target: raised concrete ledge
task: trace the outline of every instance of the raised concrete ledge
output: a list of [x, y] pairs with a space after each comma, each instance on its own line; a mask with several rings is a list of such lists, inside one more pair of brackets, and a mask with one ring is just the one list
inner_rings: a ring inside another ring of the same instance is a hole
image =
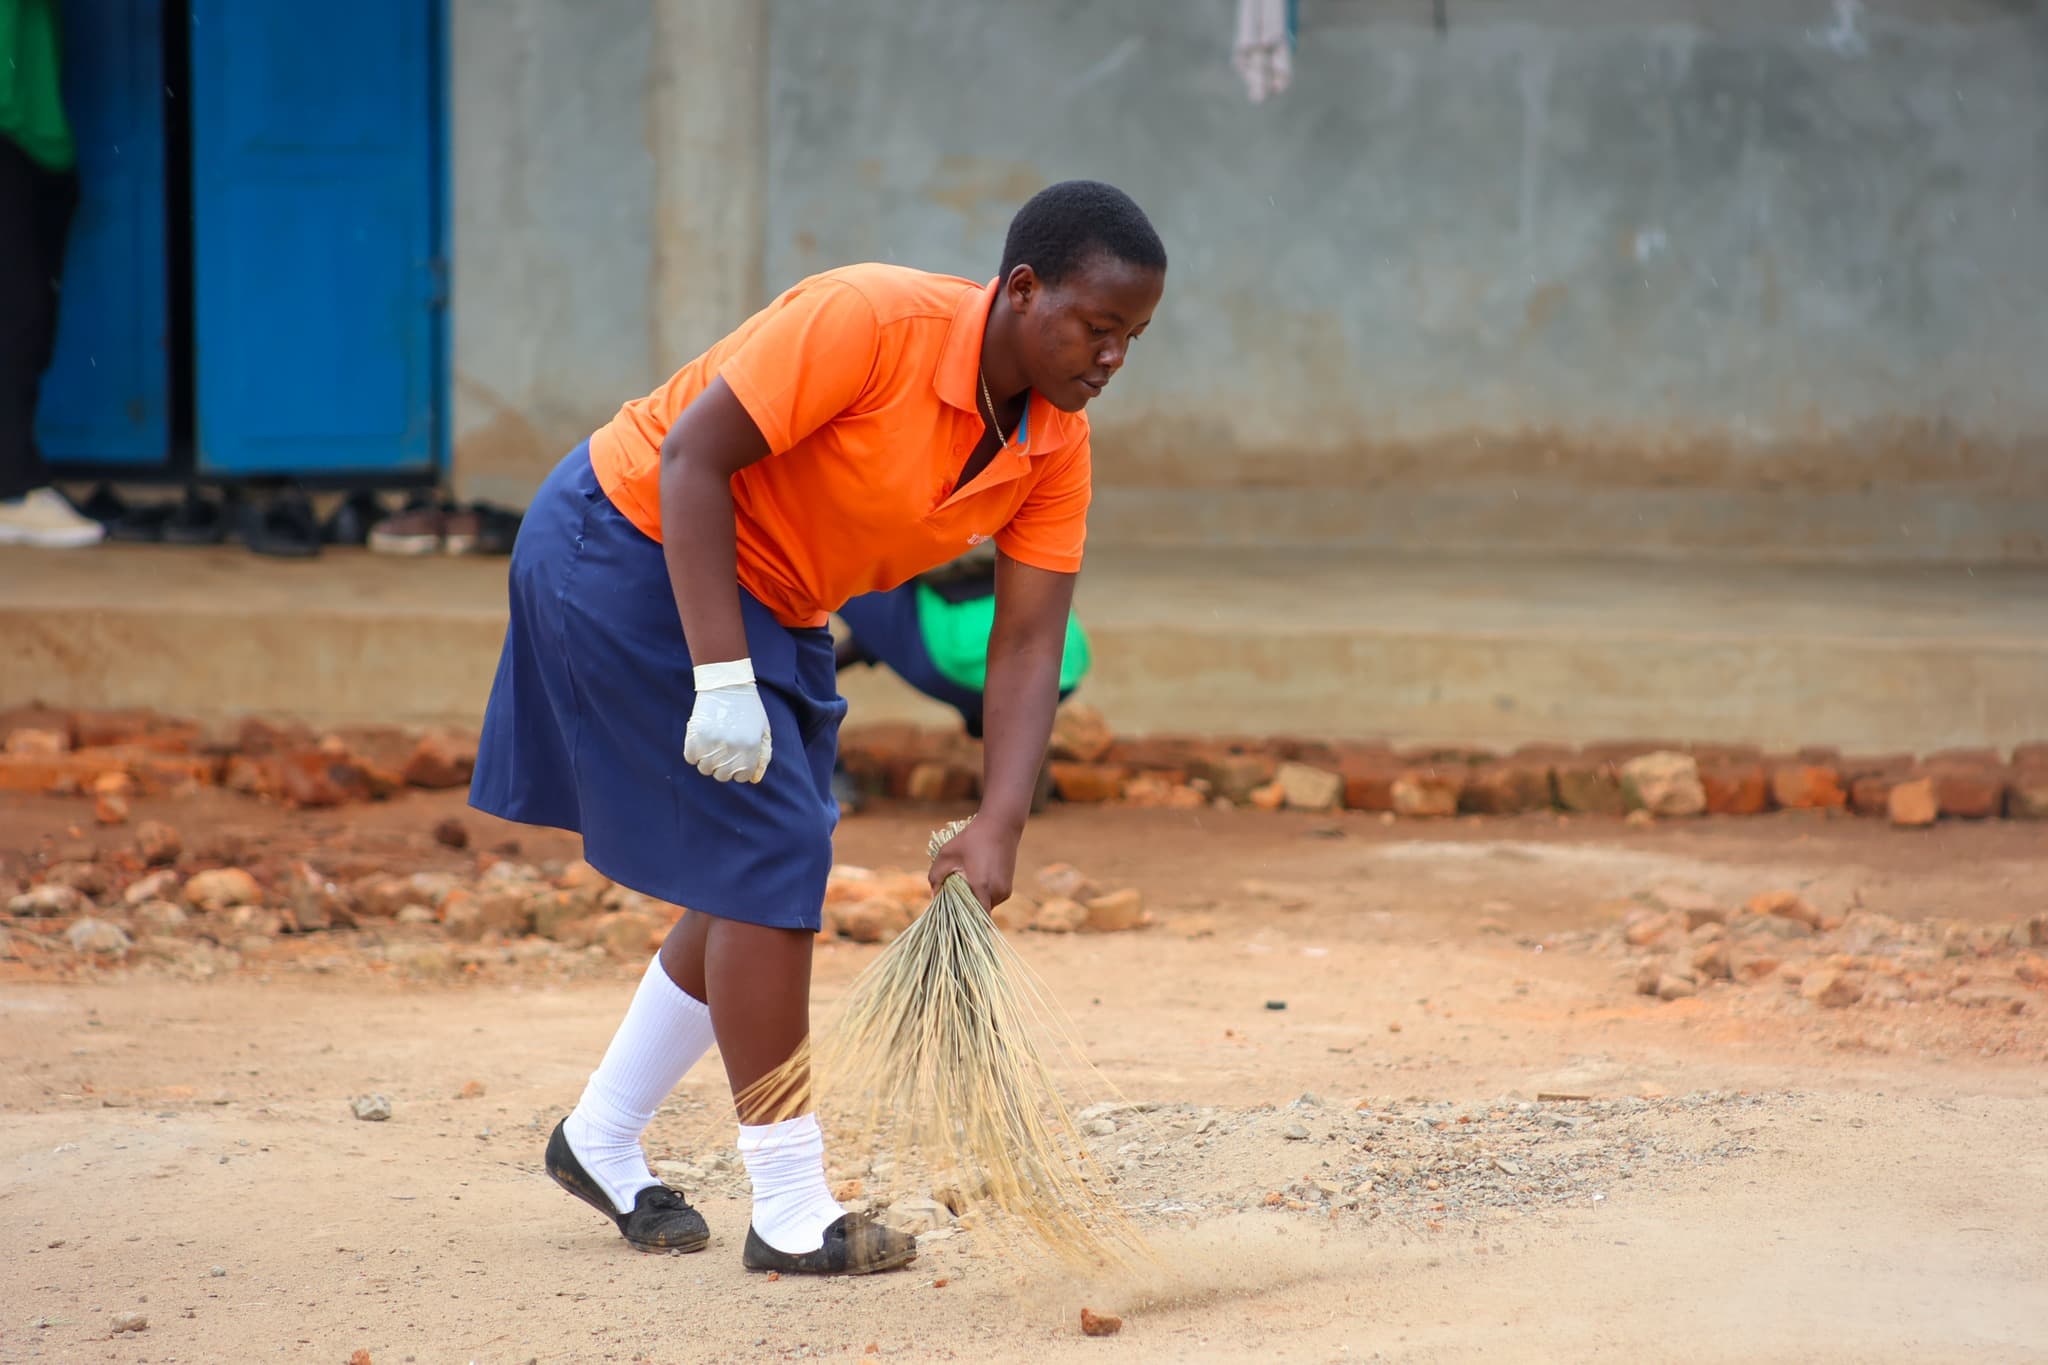
[[[1260, 733], [1505, 745], [1644, 737], [1911, 752], [2048, 739], [2048, 570], [1655, 563], [1625, 560], [1388, 557], [1336, 550], [1108, 550], [1091, 555], [1080, 598], [1098, 661], [1084, 692], [1124, 732]], [[399, 560], [336, 552], [304, 564], [261, 560], [239, 550], [110, 546], [87, 552], [0, 551], [0, 705], [36, 699], [81, 707], [148, 706], [188, 715], [293, 714], [321, 723], [474, 724], [482, 711], [503, 633], [503, 560]], [[948, 717], [881, 673], [863, 671], [846, 682], [854, 721]]]

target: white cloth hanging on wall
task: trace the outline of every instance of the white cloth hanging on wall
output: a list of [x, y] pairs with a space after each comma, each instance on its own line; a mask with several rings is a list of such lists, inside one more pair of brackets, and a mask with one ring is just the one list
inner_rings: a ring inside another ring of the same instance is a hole
[[1291, 79], [1293, 40], [1290, 21], [1290, 0], [1239, 0], [1236, 33], [1232, 54], [1233, 64], [1245, 83], [1251, 100], [1259, 104], [1286, 89]]

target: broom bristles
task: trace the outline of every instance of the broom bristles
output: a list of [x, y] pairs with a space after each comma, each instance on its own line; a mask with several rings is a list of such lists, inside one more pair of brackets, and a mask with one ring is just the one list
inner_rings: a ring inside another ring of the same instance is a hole
[[[779, 1119], [808, 1109], [813, 1066], [863, 1121], [878, 1147], [890, 1147], [950, 1177], [966, 1199], [991, 1206], [1066, 1260], [1126, 1264], [1144, 1245], [1123, 1211], [1081, 1168], [1087, 1152], [1036, 1036], [1045, 1032], [1079, 1056], [1044, 986], [997, 929], [961, 876], [947, 877], [927, 909], [852, 983], [839, 1018], [814, 1049], [810, 1044], [742, 1096], [744, 1109], [764, 1106]], [[966, 823], [958, 822], [933, 834], [932, 857]]]

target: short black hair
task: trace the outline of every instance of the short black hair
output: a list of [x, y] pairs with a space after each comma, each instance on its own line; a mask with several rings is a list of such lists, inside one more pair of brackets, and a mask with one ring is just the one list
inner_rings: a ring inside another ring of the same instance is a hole
[[1164, 272], [1168, 260], [1162, 241], [1144, 212], [1125, 192], [1103, 182], [1070, 179], [1039, 191], [1019, 209], [1008, 228], [1000, 277], [1006, 281], [1018, 265], [1029, 264], [1041, 281], [1049, 285], [1059, 284], [1098, 252], [1140, 268]]

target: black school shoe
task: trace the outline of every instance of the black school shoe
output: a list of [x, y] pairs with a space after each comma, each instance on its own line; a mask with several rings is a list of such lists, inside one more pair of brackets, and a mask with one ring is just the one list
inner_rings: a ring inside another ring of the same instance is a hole
[[324, 543], [332, 545], [363, 546], [368, 542], [370, 530], [388, 515], [388, 510], [375, 492], [370, 490], [358, 490], [351, 493], [338, 504], [321, 528], [321, 537]]
[[215, 545], [223, 542], [235, 513], [233, 494], [227, 494], [219, 501], [206, 498], [195, 489], [188, 489], [184, 497], [162, 525], [160, 538], [169, 543], [189, 545]]
[[320, 527], [310, 502], [297, 490], [285, 490], [263, 504], [250, 504], [245, 513], [242, 538], [248, 549], [259, 555], [286, 558], [311, 558], [322, 552]]
[[747, 1270], [812, 1275], [865, 1275], [904, 1267], [917, 1257], [916, 1237], [884, 1227], [862, 1214], [847, 1213], [826, 1228], [820, 1249], [794, 1255], [774, 1249], [750, 1226], [743, 1253], [743, 1264]]
[[117, 519], [107, 524], [109, 539], [119, 542], [138, 543], [155, 543], [164, 541], [166, 527], [178, 510], [177, 503], [133, 505]]
[[566, 1118], [555, 1127], [547, 1145], [544, 1162], [547, 1173], [559, 1186], [611, 1218], [632, 1248], [647, 1253], [681, 1254], [702, 1250], [709, 1242], [708, 1224], [680, 1192], [659, 1184], [640, 1190], [631, 1213], [618, 1214], [611, 1201], [576, 1156], [565, 1134]]
[[129, 507], [108, 482], [103, 481], [97, 484], [87, 500], [76, 507], [80, 514], [110, 529], [128, 513]]

